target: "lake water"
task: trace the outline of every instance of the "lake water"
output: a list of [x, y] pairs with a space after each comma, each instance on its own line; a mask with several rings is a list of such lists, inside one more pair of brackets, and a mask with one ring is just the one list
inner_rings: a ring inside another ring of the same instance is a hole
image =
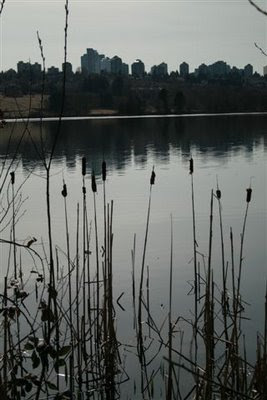
[[[230, 248], [229, 231], [233, 227], [236, 263], [239, 256], [240, 238], [246, 205], [246, 189], [252, 185], [252, 200], [249, 207], [244, 247], [244, 266], [241, 285], [243, 297], [249, 304], [246, 309], [246, 316], [252, 318], [245, 325], [252, 358], [256, 339], [256, 331], [263, 331], [264, 294], [267, 274], [266, 235], [267, 199], [267, 117], [263, 115], [219, 116], [175, 118], [157, 118], [69, 120], [62, 123], [62, 130], [52, 165], [51, 192], [54, 242], [64, 249], [64, 211], [61, 193], [63, 178], [68, 186], [68, 202], [71, 230], [71, 242], [74, 242], [77, 203], [82, 201], [81, 157], [86, 156], [87, 160], [86, 183], [90, 218], [93, 218], [93, 200], [91, 190], [91, 171], [95, 170], [98, 185], [97, 206], [99, 216], [100, 236], [103, 204], [101, 174], [101, 165], [104, 158], [107, 164], [107, 181], [106, 188], [108, 200], [114, 199], [114, 256], [113, 260], [115, 298], [124, 293], [120, 301], [126, 311], [117, 308], [118, 330], [122, 343], [130, 339], [134, 334], [129, 318], [132, 305], [131, 292], [131, 251], [136, 233], [136, 258], [137, 274], [140, 269], [149, 194], [149, 181], [152, 168], [155, 168], [156, 178], [152, 193], [151, 211], [146, 263], [150, 271], [151, 311], [160, 322], [167, 313], [171, 237], [170, 233], [171, 215], [173, 220], [174, 257], [173, 262], [174, 316], [189, 315], [192, 301], [188, 294], [193, 276], [193, 255], [191, 189], [191, 178], [189, 174], [189, 158], [193, 156], [197, 239], [198, 249], [203, 255], [208, 255], [209, 211], [211, 190], [215, 189], [218, 181], [222, 194], [222, 209], [224, 225], [226, 260], [230, 262]], [[31, 122], [28, 127], [32, 138], [27, 133], [19, 150], [16, 177], [16, 186], [26, 180], [21, 189], [24, 200], [19, 214], [23, 214], [16, 227], [17, 240], [23, 243], [31, 236], [38, 238], [34, 249], [41, 249], [41, 237], [47, 243], [44, 169], [32, 142], [40, 146], [40, 128], [38, 122]], [[221, 260], [217, 202], [214, 206], [214, 229], [212, 267], [219, 286], [221, 285]], [[56, 131], [57, 122], [44, 122], [42, 128], [45, 146], [49, 149]], [[7, 127], [0, 131], [0, 158], [4, 160], [13, 123], [9, 123]], [[14, 129], [8, 156], [9, 160], [24, 127], [23, 123], [17, 123]], [[4, 260], [0, 274], [2, 279], [6, 272]], [[9, 232], [3, 231], [2, 236], [9, 238]]]

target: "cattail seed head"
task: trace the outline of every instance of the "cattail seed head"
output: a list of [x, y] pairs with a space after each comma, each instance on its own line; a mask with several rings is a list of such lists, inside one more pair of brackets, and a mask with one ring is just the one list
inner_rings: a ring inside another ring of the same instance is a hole
[[253, 189], [249, 188], [245, 190], [247, 191], [246, 201], [248, 204], [251, 200], [252, 190]]
[[151, 174], [150, 183], [150, 185], [154, 185], [155, 181], [155, 179], [156, 175], [154, 171], [154, 166]]
[[92, 190], [94, 193], [97, 192], [97, 189], [95, 175], [93, 170], [91, 178], [91, 186]]
[[86, 157], [83, 157], [82, 160], [82, 175], [85, 176], [86, 174]]
[[190, 174], [193, 174], [194, 170], [194, 166], [193, 159], [191, 156], [189, 168]]
[[63, 191], [62, 189], [61, 193], [63, 197], [67, 197], [67, 188], [66, 184], [63, 184]]
[[10, 172], [11, 180], [11, 181], [12, 186], [15, 182], [15, 172]]
[[221, 197], [221, 192], [218, 188], [216, 191], [216, 195], [219, 200]]
[[85, 194], [86, 194], [86, 187], [84, 185], [82, 188], [82, 193]]
[[104, 160], [102, 163], [102, 180], [105, 181], [106, 181], [106, 163]]

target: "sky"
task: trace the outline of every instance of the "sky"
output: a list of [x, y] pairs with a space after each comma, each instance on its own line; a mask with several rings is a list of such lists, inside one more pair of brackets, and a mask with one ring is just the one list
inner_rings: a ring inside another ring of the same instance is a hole
[[[86, 52], [86, 48], [93, 48], [109, 57], [120, 56], [124, 62], [130, 65], [137, 59], [141, 59], [145, 64], [146, 71], [150, 71], [151, 66], [164, 62], [168, 63], [168, 72], [178, 70], [181, 62], [186, 61], [192, 73], [200, 63], [210, 64], [218, 60], [223, 60], [242, 69], [248, 63], [252, 64], [255, 70], [262, 74], [264, 65], [267, 65], [267, 58], [255, 47], [254, 43], [267, 51], [267, 17], [260, 13], [245, 0], [204, 0], [185, 1], [175, 0], [171, 1], [165, 0], [154, 1], [150, 0], [97, 1], [83, 0], [69, 0], [68, 59], [72, 64], [75, 71], [80, 65], [80, 56]], [[64, 42], [65, 0], [6, 0], [0, 20], [0, 70], [15, 69], [18, 60], [42, 63], [36, 33], [38, 31], [43, 44], [47, 68], [53, 65], [61, 68], [64, 56], [63, 52]], [[267, 10], [267, 0], [255, 0], [259, 6]]]

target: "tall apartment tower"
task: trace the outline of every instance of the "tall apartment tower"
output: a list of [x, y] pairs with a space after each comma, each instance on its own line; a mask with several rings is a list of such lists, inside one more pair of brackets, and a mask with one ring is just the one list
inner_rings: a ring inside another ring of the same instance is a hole
[[247, 64], [244, 68], [244, 77], [247, 78], [252, 77], [253, 73], [253, 66], [251, 64]]
[[99, 74], [100, 72], [100, 64], [101, 58], [97, 51], [91, 48], [88, 48], [86, 52], [82, 57], [81, 55], [81, 66], [82, 72], [84, 72], [88, 74]]
[[158, 76], [163, 76], [168, 75], [168, 67], [166, 63], [162, 62], [161, 64], [152, 66], [151, 69], [151, 75]]
[[121, 71], [122, 75], [129, 75], [129, 68], [128, 64], [127, 64], [123, 62], [122, 64], [122, 68]]
[[111, 72], [111, 62], [110, 58], [106, 57], [102, 57], [104, 58], [101, 58], [100, 65], [101, 72], [111, 73], [109, 72]]
[[120, 57], [116, 56], [114, 56], [111, 60], [111, 73], [115, 74], [119, 74], [122, 73], [122, 59]]
[[209, 68], [209, 72], [210, 72], [212, 77], [216, 78], [217, 77], [224, 76], [230, 73], [231, 69], [229, 65], [226, 62], [222, 61], [216, 61], [216, 62], [210, 65]]
[[65, 71], [67, 75], [71, 75], [73, 73], [72, 64], [69, 62], [65, 62], [67, 63], [63, 63], [62, 66], [62, 70], [63, 72], [65, 67]]
[[189, 65], [185, 62], [184, 62], [180, 64], [179, 68], [180, 76], [183, 77], [187, 77], [185, 76], [189, 75]]
[[143, 77], [145, 73], [145, 66], [143, 62], [139, 59], [137, 59], [131, 66], [132, 75], [138, 77]]

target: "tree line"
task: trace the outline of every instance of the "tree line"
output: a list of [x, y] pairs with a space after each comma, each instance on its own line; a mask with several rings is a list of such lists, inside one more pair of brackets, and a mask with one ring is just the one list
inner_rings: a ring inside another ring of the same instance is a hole
[[[116, 114], [128, 115], [139, 114], [146, 114], [197, 113], [267, 111], [267, 79], [256, 74], [248, 80], [238, 76], [231, 75], [214, 79], [208, 79], [204, 76], [196, 76], [191, 74], [184, 79], [174, 72], [166, 76], [157, 76], [147, 75], [141, 78], [129, 76], [106, 74], [96, 75], [86, 75], [78, 72], [67, 74], [64, 115], [85, 115], [92, 114], [98, 110], [104, 113], [111, 111]], [[31, 72], [17, 73], [13, 70], [0, 73], [0, 92], [3, 96], [14, 97], [28, 96], [32, 94], [44, 94], [46, 99], [44, 103], [44, 114], [51, 115], [58, 115], [62, 100], [62, 73], [54, 74]]]

